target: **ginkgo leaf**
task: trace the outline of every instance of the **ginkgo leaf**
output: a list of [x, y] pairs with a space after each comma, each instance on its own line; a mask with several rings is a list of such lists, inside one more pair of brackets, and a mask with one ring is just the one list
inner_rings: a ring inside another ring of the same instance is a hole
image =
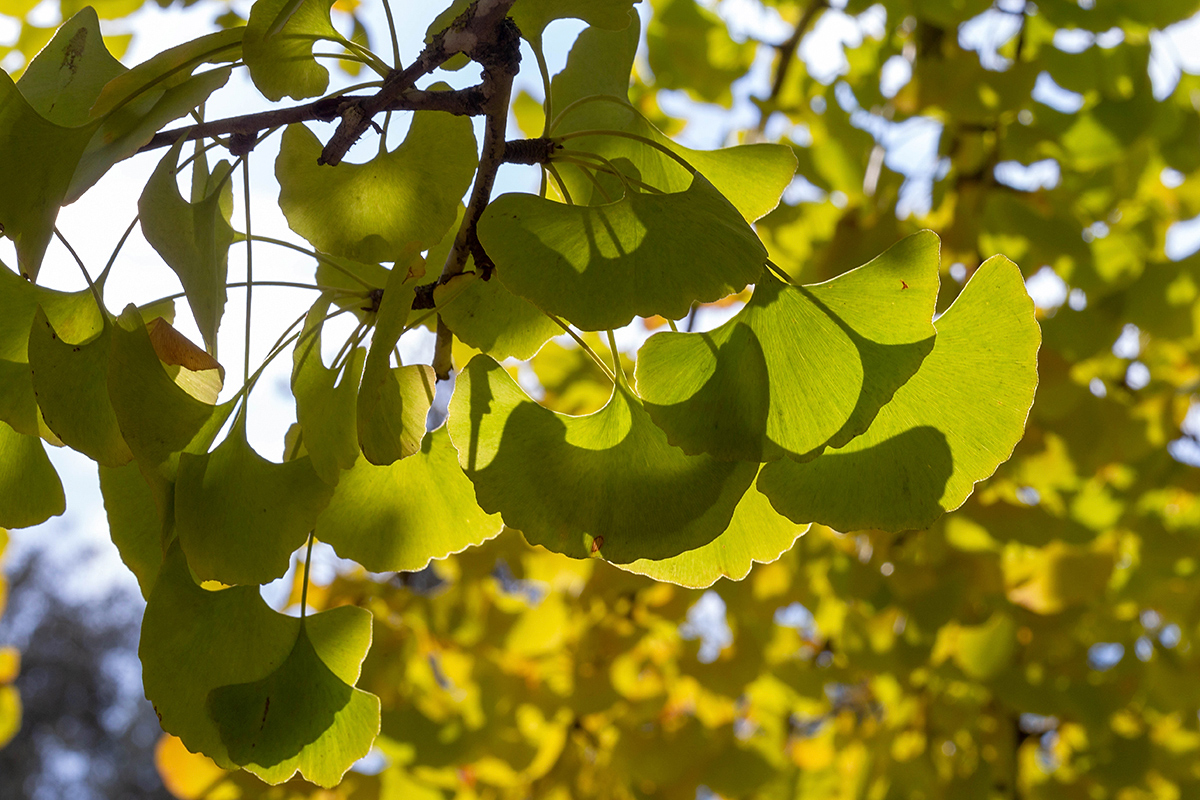
[[291, 554], [304, 543], [316, 520], [332, 495], [333, 488], [318, 477], [307, 456], [277, 464], [266, 460], [254, 452], [246, 438], [246, 415], [242, 412], [235, 421], [229, 435], [210, 454], [181, 454], [175, 488], [175, 526], [188, 563], [200, 578], [228, 584], [263, 584], [282, 576], [288, 569]]
[[[319, 329], [295, 348], [292, 388], [296, 403], [297, 420], [303, 432], [303, 443], [314, 470], [327, 484], [337, 485], [342, 471], [353, 467], [359, 453], [356, 414], [358, 390], [366, 355], [365, 348], [356, 347], [350, 352], [340, 370], [325, 367], [321, 357], [321, 333]], [[314, 304], [307, 318], [305, 332], [323, 318], [330, 305], [327, 297]]]
[[99, 481], [111, 538], [124, 564], [136, 577], [143, 597], [148, 598], [157, 578], [163, 558], [163, 526], [153, 492], [136, 464], [131, 463], [120, 467], [99, 466]]
[[798, 522], [820, 522], [842, 531], [876, 528], [895, 531], [928, 527], [942, 512], [958, 508], [972, 492], [975, 483], [991, 475], [1021, 438], [1037, 384], [1037, 356], [1041, 335], [1018, 267], [998, 255], [979, 268], [954, 303], [936, 322], [937, 334], [934, 347], [917, 372], [880, 411], [866, 432], [839, 450], [832, 450], [805, 464], [784, 460], [764, 466], [757, 485], [778, 511]]
[[39, 435], [39, 412], [28, 363], [0, 360], [0, 421], [5, 422], [19, 432], [28, 435], [35, 436]]
[[500, 512], [506, 524], [521, 531], [529, 541], [573, 557], [599, 556], [619, 564], [642, 558], [667, 558], [710, 542], [726, 528], [738, 502], [753, 479], [756, 464], [717, 461], [705, 456], [688, 456], [668, 443], [628, 388], [618, 384], [605, 408], [585, 417], [570, 417], [547, 410], [529, 398], [501, 366], [487, 356], [476, 356], [458, 376], [447, 425], [464, 471], [474, 484], [478, 503], [488, 513]]
[[67, 445], [105, 466], [118, 467], [129, 462], [133, 457], [121, 434], [108, 392], [107, 377], [113, 327], [109, 323], [94, 337], [78, 343], [67, 341], [55, 331], [44, 311], [39, 306], [32, 325], [28, 354], [33, 386], [46, 425]]
[[732, 320], [710, 332], [699, 334], [663, 332], [651, 337], [639, 352], [636, 372], [637, 388], [652, 419], [667, 433], [668, 441], [690, 453], [707, 453], [722, 459], [765, 461], [783, 456], [810, 457], [827, 444], [836, 448], [866, 430], [875, 414], [916, 371], [934, 344], [932, 317], [939, 284], [937, 236], [926, 231], [907, 238], [867, 264], [824, 284], [793, 288], [766, 274], [757, 284], [751, 300]]
[[585, 21], [589, 26], [612, 30], [621, 30], [629, 25], [635, 0], [517, 0], [514, 4], [510, 15], [526, 40], [540, 44], [542, 34], [549, 23], [559, 19], [573, 18]]
[[18, 433], [5, 423], [0, 422], [0, 527], [23, 528], [38, 524], [65, 511], [65, 497], [61, 482], [46, 454], [41, 438]]
[[367, 460], [376, 465], [387, 465], [416, 453], [425, 431], [425, 420], [433, 400], [435, 379], [432, 368], [426, 365], [390, 366], [393, 351], [408, 319], [416, 282], [399, 262], [389, 276], [378, 311], [375, 330], [366, 360], [357, 402], [357, 426], [359, 446]]
[[309, 637], [309, 620], [302, 621], [293, 648], [284, 662], [270, 674], [257, 681], [215, 688], [208, 696], [207, 708], [218, 728], [232, 760], [271, 784], [279, 784], [298, 772], [308, 781], [327, 788], [337, 785], [349, 767], [368, 753], [380, 727], [380, 698], [353, 687], [360, 663], [370, 642], [371, 612], [351, 606], [344, 606], [325, 613], [340, 617], [340, 626], [367, 631], [365, 646], [357, 653], [344, 649], [335, 653], [341, 657], [333, 666], [326, 663], [331, 653], [320, 656]]
[[561, 316], [585, 330], [619, 329], [637, 316], [683, 317], [694, 302], [711, 302], [740, 290], [760, 276], [767, 253], [739, 212], [698, 172], [686, 192], [657, 195], [631, 192], [616, 202], [600, 206], [570, 206], [527, 194], [511, 193], [500, 196], [487, 207], [478, 224], [479, 237], [507, 288], [550, 313]]
[[140, 226], [147, 240], [179, 278], [198, 327], [210, 352], [215, 350], [217, 333], [225, 306], [229, 248], [234, 239], [234, 231], [229, 222], [232, 206], [232, 187], [229, 181], [230, 164], [220, 161], [210, 176], [202, 159], [195, 159], [193, 170], [193, 203], [181, 197], [176, 181], [177, 161], [185, 140], [180, 139], [166, 154], [150, 177], [138, 201]]
[[810, 526], [795, 524], [774, 510], [765, 496], [751, 486], [739, 501], [727, 529], [705, 545], [669, 558], [658, 560], [641, 559], [620, 566], [624, 569], [659, 580], [693, 588], [706, 588], [722, 578], [742, 580], [755, 563], [772, 563], [790, 549]]
[[285, 95], [298, 100], [323, 94], [328, 86], [329, 72], [313, 57], [313, 45], [321, 40], [342, 41], [342, 37], [332, 25], [330, 12], [334, 0], [302, 0], [279, 30], [273, 30], [275, 23], [289, 0], [261, 0], [251, 7], [243, 42], [244, 59], [254, 84], [264, 96], [273, 101], [280, 101]]
[[317, 165], [322, 143], [303, 125], [292, 125], [285, 131], [275, 169], [280, 185], [280, 205], [291, 228], [321, 251], [362, 261], [391, 261], [402, 258], [405, 252], [425, 250], [437, 244], [453, 224], [458, 204], [472, 180], [477, 159], [475, 136], [469, 119], [440, 112], [416, 112], [405, 141], [394, 150], [380, 155], [365, 164], [341, 163], [335, 168]]
[[216, 410], [223, 408], [226, 415], [230, 406], [216, 407], [196, 399], [171, 379], [156, 354], [146, 327], [138, 310], [132, 304], [121, 314], [113, 328], [112, 349], [109, 360], [108, 391], [123, 437], [136, 458], [148, 465], [158, 465], [189, 445], [201, 430], [213, 420]]
[[[481, 280], [474, 276], [465, 276], [434, 287], [434, 297], [441, 319], [460, 341], [499, 360], [510, 357], [529, 359], [550, 339], [562, 333], [562, 329], [533, 304], [509, 291], [499, 279]], [[466, 209], [460, 204], [455, 222], [441, 242], [429, 251], [426, 259], [435, 271], [446, 261]], [[469, 273], [475, 270], [474, 260], [469, 255], [463, 272]]]
[[[602, 156], [634, 178], [665, 192], [683, 192], [690, 186], [691, 173], [659, 147], [677, 155], [706, 177], [748, 221], [755, 221], [776, 207], [782, 194], [793, 178], [797, 162], [792, 147], [770, 143], [745, 144], [710, 151], [690, 149], [674, 142], [647, 120], [628, 100], [629, 77], [638, 44], [639, 23], [635, 14], [632, 24], [623, 31], [612, 32], [590, 26], [581, 33], [571, 51], [566, 67], [552, 81], [552, 95], [557, 121], [550, 133], [553, 137], [583, 131], [613, 130], [650, 139], [659, 148], [619, 135], [581, 136], [564, 141], [566, 156], [577, 150]], [[574, 165], [563, 164], [558, 168], [575, 202], [605, 202], [591, 180]], [[620, 183], [601, 172], [595, 176], [610, 194], [620, 191]]]
[[29, 336], [37, 309], [41, 306], [57, 332], [69, 341], [84, 341], [96, 335], [103, 327], [103, 317], [90, 290], [68, 293], [47, 289], [22, 279], [0, 264], [0, 421], [6, 422], [20, 433], [36, 436], [42, 433], [52, 435], [40, 419], [28, 359]]
[[457, 453], [444, 427], [425, 435], [420, 451], [410, 457], [381, 468], [361, 459], [341, 478], [330, 502], [316, 523], [315, 536], [333, 547], [340, 557], [354, 560], [371, 572], [414, 571], [424, 568], [431, 559], [442, 558], [497, 535], [503, 526], [498, 517], [488, 515], [476, 505], [473, 487], [460, 468]]
[[0, 184], [4, 189], [0, 194], [0, 231], [16, 243], [18, 263], [21, 273], [32, 279], [36, 278], [58, 214], [77, 164], [98, 123], [90, 123], [77, 127], [65, 127], [46, 120], [32, 108], [5, 72], [0, 78], [0, 141], [5, 142], [5, 157], [0, 160]]
[[[283, 667], [316, 690], [336, 682], [354, 683], [370, 640], [370, 614], [355, 607], [340, 607], [302, 620], [272, 611], [260, 597], [257, 586], [206, 591], [194, 582], [179, 546], [170, 547], [146, 607], [139, 650], [146, 696], [153, 703], [164, 730], [177, 735], [190, 750], [203, 753], [225, 768], [243, 765], [231, 758], [231, 750], [238, 753], [249, 742], [234, 718], [225, 717], [220, 728], [209, 712], [211, 694], [224, 687], [252, 684], [268, 678]], [[272, 752], [293, 752], [274, 763], [248, 761], [244, 764], [263, 777], [279, 783], [298, 769], [308, 778], [326, 780], [335, 772], [339, 776], [367, 750], [379, 727], [378, 705], [372, 714], [363, 712], [364, 699], [341, 691], [347, 702], [333, 711], [332, 728], [316, 732], [296, 719], [292, 737], [272, 726]], [[289, 664], [303, 628], [317, 658]], [[287, 721], [302, 698], [281, 698], [276, 712]], [[263, 725], [265, 698], [256, 709], [258, 725]], [[365, 743], [360, 752], [346, 743]], [[336, 703], [321, 703], [326, 714]], [[222, 734], [232, 737], [227, 746]], [[378, 702], [369, 695], [365, 702]]]
[[126, 68], [110, 54], [104, 43], [96, 10], [86, 6], [60, 26], [51, 41], [28, 66], [17, 83], [17, 87], [35, 111], [49, 122], [66, 127], [77, 127], [91, 122], [90, 110], [107, 83], [125, 72]]

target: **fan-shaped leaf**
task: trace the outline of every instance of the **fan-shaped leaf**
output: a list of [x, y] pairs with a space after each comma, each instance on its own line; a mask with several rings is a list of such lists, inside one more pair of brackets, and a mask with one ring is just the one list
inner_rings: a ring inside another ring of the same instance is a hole
[[779, 511], [797, 522], [817, 521], [845, 531], [869, 528], [900, 530], [928, 527], [942, 512], [959, 507], [971, 493], [976, 482], [989, 476], [1009, 455], [1022, 434], [1037, 383], [1037, 353], [1041, 335], [1019, 269], [1004, 257], [994, 257], [979, 268], [952, 307], [936, 323], [938, 332], [934, 348], [913, 378], [882, 408], [867, 432], [840, 449], [803, 464], [785, 460], [764, 466], [757, 485]]
[[840, 446], [865, 430], [878, 411], [915, 372], [933, 346], [934, 328], [931, 321], [938, 290], [938, 238], [927, 231], [907, 238], [868, 264], [821, 285], [790, 287], [767, 275], [760, 280], [749, 303], [732, 320], [711, 332], [700, 334], [664, 332], [651, 337], [639, 352], [636, 374], [638, 390], [651, 417], [667, 434], [668, 440], [692, 454], [706, 452], [718, 458], [753, 461], [775, 460], [784, 454], [808, 458], [825, 445]]
[[411, 308], [415, 281], [404, 270], [402, 264], [398, 263], [390, 274], [380, 305], [371, 346], [365, 364], [357, 405], [357, 424], [359, 445], [368, 461], [377, 465], [386, 465], [411, 455], [418, 450], [425, 431], [425, 420], [433, 400], [435, 379], [432, 368], [426, 365], [390, 367], [393, 350], [402, 333]]
[[[209, 694], [207, 705], [232, 760], [271, 784], [282, 783], [298, 771], [308, 780], [326, 788], [336, 786], [350, 766], [368, 753], [380, 727], [380, 698], [352, 687], [370, 642], [371, 615], [367, 610], [345, 605], [326, 613], [339, 617], [339, 627], [355, 629], [346, 633], [365, 632], [366, 636], [339, 637], [341, 647], [321, 658], [310, 639], [307, 620], [300, 627], [291, 653], [275, 671], [258, 681], [218, 687]], [[334, 668], [326, 662], [330, 655], [339, 656]]]
[[[552, 81], [552, 95], [558, 120], [550, 134], [557, 135], [587, 130], [614, 130], [647, 138], [681, 157], [702, 174], [735, 206], [747, 221], [756, 220], [775, 208], [794, 175], [797, 161], [791, 148], [780, 144], [756, 143], [706, 151], [683, 147], [662, 133], [628, 102], [629, 77], [638, 43], [639, 24], [635, 14], [632, 24], [623, 31], [613, 32], [591, 27], [581, 33], [571, 51], [566, 67]], [[682, 192], [688, 188], [692, 175], [675, 160], [655, 147], [622, 136], [598, 135], [574, 138], [564, 142], [567, 150], [589, 152], [605, 157], [630, 176], [666, 192]], [[562, 164], [560, 171], [575, 202], [604, 202], [591, 181], [576, 166]], [[620, 183], [602, 173], [596, 176], [609, 193], [620, 191]], [[596, 96], [615, 98], [619, 101], [583, 99]]]
[[163, 559], [163, 526], [153, 492], [136, 464], [131, 463], [117, 468], [99, 466], [100, 485], [111, 538], [119, 553], [122, 561], [136, 577], [143, 597], [148, 598], [157, 578]]
[[[359, 454], [356, 419], [358, 389], [366, 354], [366, 349], [354, 347], [340, 371], [325, 367], [321, 358], [321, 331], [317, 330], [308, 340], [298, 345], [295, 351], [292, 387], [296, 402], [297, 420], [303, 432], [303, 442], [315, 472], [328, 484], [336, 486], [343, 470], [351, 468]], [[330, 304], [328, 298], [322, 298], [310, 311], [305, 331], [322, 319]]]
[[38, 524], [54, 516], [62, 514], [65, 509], [65, 497], [61, 482], [47, 456], [41, 438], [18, 433], [5, 423], [0, 422], [0, 527], [21, 528]]
[[313, 57], [313, 45], [320, 40], [342, 41], [342, 37], [333, 27], [330, 15], [333, 0], [301, 0], [279, 30], [272, 30], [288, 0], [259, 0], [251, 8], [243, 43], [244, 59], [256, 87], [270, 100], [279, 101], [286, 95], [298, 100], [323, 94], [328, 86], [329, 72]]
[[334, 491], [315, 472], [307, 456], [277, 465], [258, 456], [247, 442], [244, 412], [234, 423], [229, 435], [213, 452], [199, 455], [181, 454], [175, 490], [176, 529], [189, 564], [200, 578], [230, 584], [263, 584], [283, 575], [289, 566], [291, 553], [301, 546]]
[[395, 149], [361, 165], [344, 163], [332, 168], [316, 164], [323, 145], [304, 125], [291, 125], [284, 134], [275, 172], [281, 186], [280, 205], [291, 228], [321, 251], [364, 261], [394, 261], [407, 252], [425, 250], [439, 242], [453, 223], [456, 209], [472, 178], [477, 158], [475, 137], [469, 119], [440, 112], [417, 112], [405, 141]]
[[[333, 772], [340, 776], [355, 759], [364, 755], [378, 729], [378, 710], [365, 714], [363, 704], [375, 701], [339, 689], [329, 691], [334, 681], [353, 683], [370, 640], [370, 615], [355, 607], [342, 607], [301, 620], [271, 611], [254, 587], [236, 587], [210, 592], [195, 584], [179, 546], [172, 546], [164, 559], [162, 570], [148, 601], [139, 646], [146, 695], [154, 705], [164, 729], [178, 736], [190, 750], [204, 753], [225, 768], [242, 765], [230, 755], [247, 756], [243, 751], [250, 741], [234, 713], [222, 716], [220, 729], [209, 713], [209, 699], [215, 690], [264, 681], [283, 667], [292, 676], [303, 676], [323, 700], [320, 706], [330, 727], [319, 731], [292, 717], [304, 699], [279, 696], [277, 714], [294, 725], [292, 738], [272, 725], [269, 749], [276, 764], [259, 754], [250, 755], [245, 765], [269, 780], [282, 781], [298, 769], [308, 778], [328, 782]], [[302, 627], [317, 658], [288, 663], [299, 648]], [[258, 726], [265, 726], [264, 713], [265, 693], [256, 709]], [[346, 703], [338, 709], [330, 697], [346, 697]]]
[[381, 468], [361, 459], [343, 474], [331, 500], [316, 523], [316, 536], [332, 546], [341, 557], [355, 560], [371, 572], [414, 571], [425, 567], [431, 559], [444, 557], [497, 535], [503, 525], [497, 517], [488, 515], [476, 504], [473, 488], [459, 466], [457, 454], [444, 427], [425, 435], [420, 451], [409, 458]]
[[746, 492], [736, 507], [727, 529], [707, 544], [672, 557], [660, 560], [641, 559], [621, 566], [625, 569], [659, 580], [694, 588], [703, 588], [711, 585], [722, 577], [737, 580], [743, 579], [755, 563], [771, 563], [790, 549], [809, 526], [795, 524], [774, 510], [765, 496], [752, 486]]
[[617, 386], [607, 406], [594, 414], [578, 418], [559, 415], [533, 402], [492, 358], [477, 355], [458, 377], [447, 426], [465, 472], [475, 485], [477, 501], [485, 511], [501, 513], [506, 524], [522, 531], [529, 541], [577, 558], [597, 554], [618, 564], [642, 558], [666, 558], [706, 544], [726, 528], [737, 503], [754, 477], [755, 465], [687, 455], [670, 446], [627, 387]]
[[710, 302], [740, 290], [760, 276], [767, 254], [751, 228], [702, 175], [696, 174], [686, 192], [659, 195], [630, 193], [617, 202], [601, 206], [569, 206], [527, 194], [509, 193], [491, 202], [478, 223], [479, 238], [497, 266], [497, 274], [511, 291], [589, 331], [622, 327], [636, 316], [660, 315], [674, 319], [684, 316], [695, 301]]
[[113, 327], [109, 323], [94, 337], [85, 342], [71, 343], [58, 335], [43, 310], [39, 306], [32, 326], [28, 352], [34, 390], [46, 425], [67, 445], [105, 466], [117, 467], [129, 462], [133, 457], [121, 434], [108, 392], [107, 379]]
[[216, 409], [223, 409], [221, 418], [230, 411], [228, 406], [218, 407], [197, 400], [172, 380], [156, 354], [146, 327], [137, 308], [131, 305], [122, 314], [113, 327], [112, 349], [109, 361], [108, 391], [123, 438], [136, 458], [149, 466], [162, 465], [172, 454], [184, 450], [213, 418]]
[[176, 181], [178, 156], [184, 142], [181, 138], [166, 154], [148, 181], [138, 201], [139, 219], [144, 236], [179, 278], [200, 331], [210, 352], [215, 351], [217, 331], [225, 308], [228, 250], [234, 239], [234, 232], [229, 223], [232, 206], [232, 188], [228, 180], [230, 164], [222, 160], [210, 176], [202, 158], [193, 162], [193, 202], [189, 203], [180, 194]]

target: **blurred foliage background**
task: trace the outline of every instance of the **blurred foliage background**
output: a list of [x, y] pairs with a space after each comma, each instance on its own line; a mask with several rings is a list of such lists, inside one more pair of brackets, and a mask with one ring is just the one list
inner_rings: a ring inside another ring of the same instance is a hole
[[[782, 205], [756, 225], [774, 260], [803, 282], [824, 280], [864, 262], [908, 234], [927, 227], [942, 236], [943, 309], [986, 255], [1003, 253], [1022, 265], [1043, 327], [1039, 395], [1016, 455], [962, 507], [927, 531], [898, 534], [813, 527], [782, 559], [705, 591], [684, 589], [532, 548], [512, 533], [411, 574], [340, 573], [309, 593], [312, 607], [358, 604], [374, 612], [375, 638], [359, 686], [382, 697], [385, 718], [376, 751], [331, 792], [296, 781], [270, 789], [245, 773], [226, 773], [169, 738], [147, 739], [144, 707], [113, 723], [123, 684], [98, 666], [131, 651], [138, 611], [95, 614], [52, 604], [1, 624], [0, 688], [0, 796], [54, 797], [54, 751], [99, 753], [82, 768], [100, 796], [154, 796], [156, 776], [144, 774], [151, 755], [167, 791], [184, 800], [254, 798], [924, 798], [1200, 798], [1200, 409], [1200, 264], [1177, 224], [1200, 216], [1200, 80], [1176, 49], [1197, 0], [814, 0], [655, 0], [639, 4], [645, 32], [630, 98], [659, 123], [659, 104], [691, 120], [682, 135], [709, 145], [770, 139], [792, 143], [801, 168]], [[607, 398], [609, 383], [580, 350], [552, 342], [531, 362], [548, 406], [571, 414], [594, 410]], [[0, 13], [22, 23], [0, 53], [14, 69], [45, 43], [54, 26], [29, 22], [32, 0], [0, 0]], [[141, 33], [125, 20], [142, 0], [103, 0], [96, 5], [117, 41]], [[539, 98], [523, 94], [513, 107], [528, 136], [540, 134]], [[199, 0], [219, 25], [240, 24], [246, 4]], [[368, 31], [356, 1], [338, 0], [341, 23]], [[18, 589], [38, 583], [29, 563], [13, 578]], [[77, 11], [79, 0], [61, 0], [62, 19]]]

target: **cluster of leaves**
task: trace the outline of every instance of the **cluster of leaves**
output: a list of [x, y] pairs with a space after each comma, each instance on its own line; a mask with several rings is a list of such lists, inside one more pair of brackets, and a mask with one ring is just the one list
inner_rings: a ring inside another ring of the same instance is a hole
[[[428, 48], [409, 69], [394, 69], [331, 26], [328, 3], [258, 1], [246, 26], [197, 39], [127, 71], [106, 50], [94, 11], [80, 10], [53, 37], [0, 102], [3, 232], [16, 242], [19, 273], [0, 269], [0, 524], [23, 528], [62, 511], [62, 491], [42, 443], [66, 444], [98, 462], [114, 540], [148, 596], [140, 656], [165, 739], [161, 761], [180, 797], [255, 796], [296, 774], [333, 786], [376, 741], [390, 764], [377, 778], [351, 773], [341, 795], [695, 795], [697, 784], [727, 796], [984, 796], [1019, 789], [1024, 797], [1189, 791], [1200, 701], [1185, 678], [1193, 668], [1196, 472], [1171, 458], [1164, 446], [1177, 434], [1197, 380], [1195, 262], [1168, 262], [1163, 243], [1171, 222], [1199, 213], [1190, 75], [1155, 100], [1147, 73], [1150, 31], [1195, 12], [1195, 3], [1119, 4], [1099, 10], [1062, 1], [1002, 13], [1018, 17], [1018, 30], [986, 69], [957, 30], [988, 2], [888, 2], [882, 33], [847, 51], [848, 71], [835, 85], [815, 80], [793, 54], [823, 16], [866, 11], [774, 3], [796, 34], [778, 48], [774, 90], [761, 102], [763, 138], [773, 116], [787, 118], [798, 142], [684, 149], [661, 132], [674, 124], [654, 104], [655, 89], [680, 89], [699, 102], [729, 104], [729, 84], [751, 66], [753, 46], [733, 42], [720, 19], [688, 0], [657, 1], [645, 38], [653, 83], [633, 70], [640, 32], [627, 4], [457, 3], [433, 25]], [[154, 136], [245, 67], [266, 99], [322, 96], [329, 86], [311, 43], [321, 38], [344, 48], [382, 77], [364, 98], [322, 100], [285, 120], [277, 169], [280, 209], [311, 247], [319, 298], [270, 356], [292, 351], [297, 420], [282, 465], [261, 458], [248, 446], [244, 400], [261, 369], [233, 397], [217, 404], [224, 373], [213, 356], [225, 305], [229, 247], [252, 233], [234, 230], [231, 179], [274, 118]], [[99, 302], [108, 269], [83, 293], [59, 293], [35, 283], [59, 207], [147, 144], [171, 144], [139, 202], [140, 229], [179, 278], [206, 348], [192, 346], [170, 327], [171, 309], [129, 307], [118, 317]], [[518, 96], [514, 106], [531, 140], [505, 145], [512, 58], [482, 50], [510, 30], [486, 13], [510, 5], [520, 34], [537, 50], [542, 31], [558, 15], [588, 22], [539, 113]], [[349, 576], [317, 591], [299, 577], [299, 618], [271, 611], [256, 588], [280, 576], [313, 535], [372, 572], [408, 571], [511, 531], [436, 565], [437, 588]], [[907, 119], [940, 122], [945, 169], [938, 173], [927, 211], [898, 219], [904, 177], [887, 167], [887, 132]], [[754, 291], [727, 324], [707, 333], [661, 332], [646, 341], [630, 370], [610, 333], [638, 317], [684, 318], [695, 305]], [[983, 491], [970, 495], [1008, 456], [1024, 431], [1041, 335], [1019, 273], [1049, 265], [1086, 300], [1042, 318], [1041, 396], [1027, 437]], [[339, 164], [338, 136], [362, 134], [362, 110], [414, 111], [408, 138], [364, 164]], [[698, 661], [680, 621], [720, 577], [733, 637], [714, 664]], [[485, 70], [476, 94], [412, 82], [465, 50]], [[506, 158], [541, 163], [543, 195], [489, 195], [496, 167]], [[1055, 188], [1026, 192], [998, 180], [997, 164], [1054, 159], [1061, 176]], [[397, 341], [437, 314], [432, 364], [400, 365]], [[1071, 54], [1053, 44], [1059, 30], [1119, 28], [1125, 40]], [[458, 368], [444, 427], [426, 430], [436, 374]], [[323, 323], [338, 313], [361, 323], [329, 364], [322, 358]], [[1110, 350], [1128, 322], [1142, 332], [1140, 362], [1150, 383], [1130, 379], [1129, 360]], [[1034, 102], [1040, 74], [1082, 96], [1073, 114]], [[227, 148], [235, 161], [180, 163], [186, 136]], [[820, 198], [775, 208], [798, 167]], [[880, 67], [899, 58], [912, 71], [889, 98], [880, 87]], [[528, 360], [545, 393], [536, 401], [518, 384], [510, 358]], [[323, 146], [303, 119], [342, 119], [340, 133]], [[1139, 655], [1114, 667], [1092, 645], [1120, 643]], [[778, 609], [811, 609], [812, 624], [795, 628]], [[486, 116], [481, 152], [468, 121], [455, 113]], [[191, 164], [191, 191], [185, 198], [175, 176]], [[270, 791], [308, 796], [301, 780]], [[594, 352], [608, 331], [613, 360]]]

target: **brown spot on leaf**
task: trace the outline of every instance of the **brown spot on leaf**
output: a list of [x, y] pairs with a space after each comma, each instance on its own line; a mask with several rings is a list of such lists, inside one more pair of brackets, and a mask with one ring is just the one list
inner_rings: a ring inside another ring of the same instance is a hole
[[595, 537], [591, 547], [591, 553], [594, 554], [598, 553], [602, 547], [604, 542], [604, 538], [602, 535]]

